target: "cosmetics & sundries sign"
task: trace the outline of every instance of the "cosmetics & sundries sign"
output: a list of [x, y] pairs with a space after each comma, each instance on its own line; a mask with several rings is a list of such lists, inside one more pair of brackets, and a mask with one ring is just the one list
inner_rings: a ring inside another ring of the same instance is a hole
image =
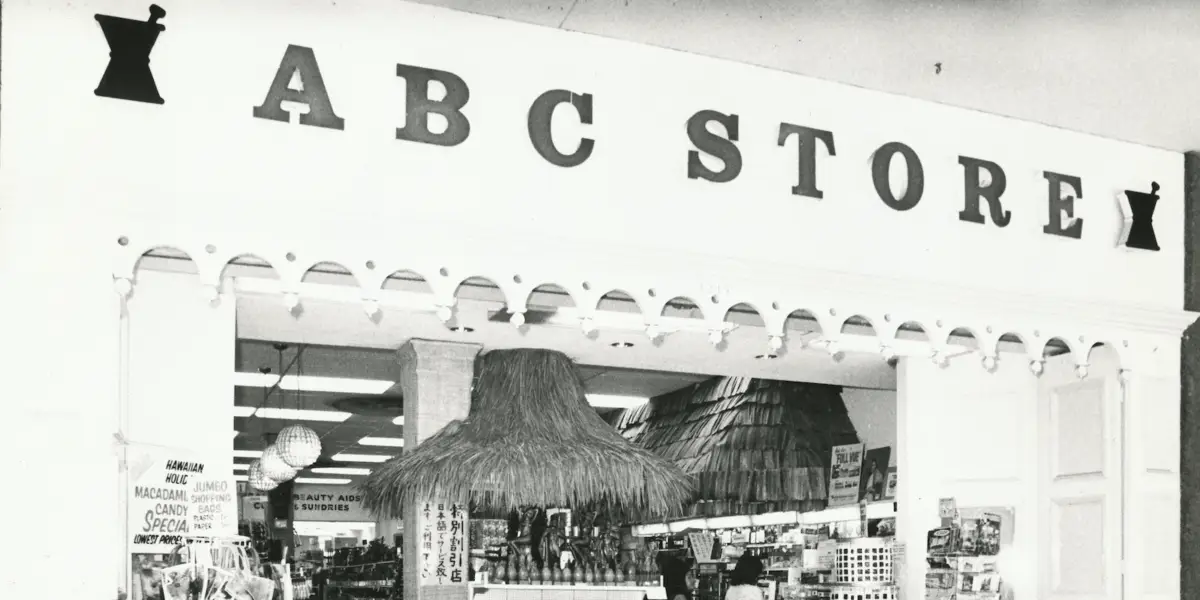
[[[362, 495], [349, 486], [328, 486], [300, 484], [293, 489], [293, 517], [295, 521], [320, 522], [375, 522], [375, 518], [366, 509], [362, 503]], [[243, 497], [243, 518], [247, 520], [264, 520], [267, 496], [255, 495]]]
[[167, 553], [190, 536], [229, 536], [237, 533], [237, 512], [236, 485], [226, 467], [217, 466], [187, 453], [163, 450], [149, 452], [137, 461], [141, 467], [131, 478], [132, 484], [129, 496], [129, 524], [133, 553]]

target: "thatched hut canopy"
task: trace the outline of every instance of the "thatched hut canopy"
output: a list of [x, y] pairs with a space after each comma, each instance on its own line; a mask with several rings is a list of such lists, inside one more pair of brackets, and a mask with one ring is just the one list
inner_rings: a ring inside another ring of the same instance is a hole
[[831, 448], [836, 445], [858, 443], [857, 434], [842, 400], [840, 387], [815, 384], [720, 376], [654, 399], [649, 404], [623, 412], [614, 425], [627, 439], [675, 463], [698, 481], [697, 501], [686, 512], [696, 516], [715, 516], [792, 510], [805, 511], [825, 508]]
[[379, 466], [361, 486], [366, 506], [380, 516], [400, 519], [404, 505], [432, 498], [469, 498], [476, 507], [493, 510], [505, 510], [522, 505], [575, 506], [599, 504], [614, 512], [676, 513], [692, 499], [694, 481], [676, 465], [623, 439], [588, 403], [575, 364], [563, 353], [545, 350], [519, 349], [491, 351], [479, 358], [469, 417], [451, 424], [415, 448]]

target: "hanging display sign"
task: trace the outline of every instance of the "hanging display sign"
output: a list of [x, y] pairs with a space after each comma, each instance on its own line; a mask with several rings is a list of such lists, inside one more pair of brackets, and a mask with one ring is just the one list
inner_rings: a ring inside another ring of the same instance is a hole
[[864, 453], [864, 444], [853, 444], [849, 445], [835, 446], [832, 451], [832, 455], [828, 505], [835, 506], [854, 504], [859, 501], [860, 477]]
[[424, 502], [419, 511], [419, 529], [420, 538], [418, 543], [420, 578], [420, 586], [434, 586], [460, 584], [466, 581], [467, 574], [466, 551], [466, 527], [467, 515], [465, 505], [441, 502]]
[[227, 462], [207, 461], [188, 452], [157, 448], [135, 447], [130, 449], [131, 488], [128, 500], [132, 553], [166, 554], [192, 536], [230, 536], [237, 534], [237, 504], [236, 487]]
[[[329, 486], [302, 484], [296, 484], [293, 490], [293, 513], [295, 521], [310, 522], [368, 522], [372, 523], [376, 520], [364, 506], [362, 502], [362, 495], [349, 486]], [[267, 504], [267, 496], [263, 495], [244, 496], [242, 503], [242, 519], [252, 521], [265, 519], [265, 508]]]

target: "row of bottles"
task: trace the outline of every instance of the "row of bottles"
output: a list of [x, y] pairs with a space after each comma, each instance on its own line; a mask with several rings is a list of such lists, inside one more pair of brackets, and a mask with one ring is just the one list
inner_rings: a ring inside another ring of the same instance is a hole
[[647, 586], [657, 585], [657, 574], [649, 573], [642, 573], [631, 564], [612, 569], [602, 566], [570, 566], [564, 569], [556, 566], [546, 565], [539, 569], [535, 564], [518, 560], [511, 563], [503, 561], [490, 565], [489, 578], [497, 583], [539, 585]]

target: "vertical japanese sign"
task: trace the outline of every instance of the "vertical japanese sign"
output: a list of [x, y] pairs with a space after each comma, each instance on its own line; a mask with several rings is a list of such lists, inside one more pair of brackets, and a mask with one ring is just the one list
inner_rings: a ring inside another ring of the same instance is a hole
[[466, 504], [439, 502], [426, 502], [421, 505], [420, 514], [420, 586], [461, 584], [467, 582], [467, 531]]
[[832, 455], [828, 505], [837, 506], [857, 503], [859, 499], [860, 474], [863, 460], [864, 444], [854, 444], [850, 445], [836, 446], [832, 449]]

